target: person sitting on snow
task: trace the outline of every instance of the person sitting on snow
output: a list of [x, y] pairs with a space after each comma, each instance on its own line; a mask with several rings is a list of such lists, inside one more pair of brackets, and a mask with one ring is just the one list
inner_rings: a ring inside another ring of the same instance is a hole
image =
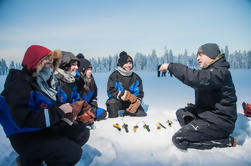
[[[80, 61], [74, 54], [70, 52], [62, 51], [62, 59], [58, 69], [55, 72], [55, 76], [56, 76], [58, 80], [57, 91], [57, 100], [60, 104], [69, 103], [74, 103], [78, 101], [84, 100], [85, 99], [82, 99], [78, 90], [77, 81], [79, 80], [79, 76], [78, 71], [80, 65]], [[85, 101], [82, 109], [86, 111], [81, 111], [78, 115], [76, 123], [80, 123], [77, 125], [87, 125], [91, 124], [94, 120], [96, 112], [96, 109], [92, 108], [89, 107], [89, 105], [86, 100]], [[68, 118], [64, 119], [67, 123], [71, 124], [71, 121], [66, 121], [69, 119], [66, 119]], [[73, 126], [75, 125], [74, 123]]]
[[107, 85], [107, 91], [109, 99], [106, 101], [107, 109], [110, 118], [118, 117], [118, 111], [121, 110], [125, 110], [124, 115], [137, 116], [145, 116], [147, 115], [141, 105], [142, 100], [144, 95], [142, 81], [141, 79], [136, 73], [132, 72], [133, 64], [133, 58], [126, 53], [124, 51], [120, 53], [117, 65], [118, 66], [117, 70], [112, 73], [109, 77]]
[[236, 139], [229, 135], [233, 132], [235, 126], [235, 122], [237, 118], [236, 102], [237, 98], [235, 93], [235, 89], [229, 69], [229, 64], [226, 60], [224, 54], [221, 54], [218, 45], [213, 43], [208, 43], [199, 47], [197, 57], [201, 70], [191, 69], [184, 65], [175, 63], [163, 64], [159, 70], [164, 71], [168, 70], [172, 76], [173, 75], [185, 84], [195, 89], [195, 105], [191, 104], [184, 108], [177, 110], [176, 114], [179, 122], [182, 128], [175, 133], [172, 139], [173, 143], [180, 149], [194, 148], [197, 149], [209, 149], [215, 147], [231, 147], [236, 146]]
[[78, 79], [77, 80], [78, 92], [80, 95], [80, 97], [81, 99], [86, 101], [94, 114], [95, 117], [94, 120], [101, 120], [105, 119], [107, 115], [107, 111], [99, 107], [98, 108], [97, 97], [97, 90], [98, 90], [93, 76], [92, 73], [92, 67], [91, 62], [84, 58], [83, 54], [79, 53], [81, 54], [76, 55], [80, 62], [80, 65], [78, 69], [80, 75]]
[[80, 159], [82, 152], [81, 146], [85, 144], [89, 138], [90, 133], [86, 128], [81, 125], [75, 125], [71, 127], [61, 119], [67, 119], [69, 114], [72, 118], [68, 119], [73, 121], [81, 110], [83, 103], [83, 101], [72, 104], [67, 103], [59, 105], [57, 105], [56, 88], [57, 80], [53, 73], [58, 67], [62, 56], [61, 51], [58, 50], [52, 51], [42, 46], [36, 45], [32, 45], [27, 49], [22, 62], [23, 70], [18, 70], [14, 69], [10, 70], [6, 80], [4, 89], [0, 97], [0, 117], [5, 117], [0, 119], [2, 125], [6, 134], [10, 141], [12, 146], [20, 156], [17, 159], [18, 165], [24, 165], [31, 166], [40, 165], [44, 162], [48, 165], [74, 166]]
[[55, 75], [58, 81], [57, 88], [57, 92], [58, 90], [57, 96], [59, 100], [60, 103], [73, 103], [79, 100], [80, 99], [79, 95], [77, 91], [76, 79], [75, 78], [77, 69], [80, 64], [80, 62], [78, 58], [72, 53], [70, 52], [62, 51], [62, 57], [61, 62], [59, 66], [55, 72]]
[[251, 104], [247, 103], [248, 102], [244, 102], [243, 101], [242, 106], [244, 112], [244, 116], [249, 117], [251, 117]]

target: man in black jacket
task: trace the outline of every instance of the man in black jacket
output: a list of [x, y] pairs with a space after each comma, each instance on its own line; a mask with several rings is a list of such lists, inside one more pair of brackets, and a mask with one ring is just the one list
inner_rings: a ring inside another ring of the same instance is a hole
[[198, 149], [209, 149], [215, 147], [229, 147], [236, 146], [236, 139], [230, 136], [234, 129], [237, 116], [236, 104], [237, 98], [235, 94], [235, 89], [229, 69], [229, 64], [226, 60], [223, 53], [221, 55], [218, 45], [213, 43], [208, 43], [201, 46], [198, 50], [197, 57], [201, 70], [191, 69], [184, 65], [175, 63], [163, 64], [160, 69], [162, 71], [168, 70], [169, 72], [185, 84], [195, 89], [195, 105], [191, 104], [184, 108], [177, 110], [176, 114], [179, 122], [182, 127], [179, 131], [175, 133], [172, 139], [174, 144], [181, 149], [193, 148]]

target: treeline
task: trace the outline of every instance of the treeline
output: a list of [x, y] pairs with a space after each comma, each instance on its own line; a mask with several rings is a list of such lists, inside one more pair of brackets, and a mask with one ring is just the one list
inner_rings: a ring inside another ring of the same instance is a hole
[[[187, 50], [185, 50], [184, 54], [180, 54], [176, 56], [174, 56], [173, 51], [170, 49], [165, 49], [164, 55], [160, 56], [157, 55], [155, 50], [154, 49], [150, 55], [146, 55], [141, 53], [136, 53], [136, 54], [133, 59], [134, 64], [134, 70], [137, 71], [156, 71], [158, 65], [169, 62], [180, 63], [186, 65], [192, 68], [199, 68], [199, 65], [197, 61], [197, 55], [195, 54], [188, 55]], [[251, 67], [251, 51], [236, 51], [232, 53], [229, 53], [228, 46], [226, 46], [224, 50], [221, 50], [222, 53], [224, 53], [227, 60], [230, 64], [230, 67], [236, 69], [250, 69]], [[93, 66], [93, 71], [96, 72], [108, 72], [113, 71], [117, 68], [118, 55], [114, 55], [116, 56], [112, 56], [95, 59], [96, 58], [91, 58], [90, 60]]]
[[22, 67], [20, 63], [16, 63], [12, 60], [10, 64], [8, 66], [5, 60], [3, 59], [1, 59], [0, 62], [0, 75], [4, 75], [7, 74], [10, 69], [21, 69]]
[[[154, 49], [150, 55], [146, 55], [141, 53], [136, 53], [136, 54], [133, 58], [134, 66], [134, 70], [137, 71], [156, 71], [158, 65], [168, 62], [168, 63], [173, 62], [177, 63], [181, 63], [188, 66], [192, 68], [199, 68], [199, 65], [196, 59], [198, 55], [194, 54], [188, 55], [187, 51], [185, 50], [184, 54], [180, 54], [176, 56], [175, 57], [171, 49], [165, 49], [164, 54], [165, 55], [159, 56], [157, 55], [155, 50]], [[227, 60], [230, 64], [231, 68], [238, 69], [250, 69], [251, 67], [251, 51], [236, 51], [230, 54], [227, 45], [224, 50], [221, 50], [222, 53], [224, 53]], [[94, 58], [89, 59], [93, 67], [93, 72], [110, 72], [115, 70], [117, 66], [118, 56], [119, 55], [114, 55], [116, 56], [112, 56], [100, 58], [100, 57], [96, 59]], [[12, 60], [9, 66], [4, 59], [2, 59], [0, 61], [0, 75], [4, 75], [8, 73], [9, 69], [21, 69], [22, 67], [20, 63], [16, 63]]]

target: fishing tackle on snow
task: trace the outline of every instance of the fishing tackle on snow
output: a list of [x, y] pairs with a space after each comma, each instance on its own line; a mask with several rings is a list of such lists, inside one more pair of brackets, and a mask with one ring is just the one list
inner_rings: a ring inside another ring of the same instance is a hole
[[124, 123], [123, 119], [121, 119], [123, 123], [123, 126], [122, 126], [128, 134], [129, 131], [128, 128], [128, 124]]
[[173, 122], [171, 120], [167, 120], [166, 124], [167, 122], [169, 126], [170, 127], [171, 127]]
[[149, 125], [145, 124], [145, 123], [146, 122], [142, 121], [144, 123], [143, 127], [145, 129], [149, 132], [150, 132], [150, 130]]
[[161, 127], [165, 129], [167, 128], [162, 124], [159, 122], [157, 124], [156, 122], [157, 129], [161, 129]]
[[133, 131], [136, 132], [136, 131], [139, 127], [138, 126], [138, 122], [137, 124], [133, 126]]
[[121, 128], [119, 124], [117, 123], [112, 125], [114, 126], [113, 127], [117, 128], [120, 132], [121, 130]]

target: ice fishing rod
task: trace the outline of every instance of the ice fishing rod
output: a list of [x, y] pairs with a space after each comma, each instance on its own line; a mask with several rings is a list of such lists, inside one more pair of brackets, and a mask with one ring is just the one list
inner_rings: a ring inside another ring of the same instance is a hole
[[135, 123], [137, 124], [133, 126], [133, 131], [136, 132], [136, 131], [139, 127], [138, 126], [139, 121], [138, 123]]
[[142, 122], [144, 123], [143, 128], [145, 128], [149, 133], [150, 131], [149, 125], [146, 125], [144, 121], [142, 121]]
[[121, 119], [123, 123], [123, 126], [122, 126], [128, 134], [129, 131], [128, 128], [128, 124], [124, 123], [123, 119]]
[[169, 127], [171, 127], [173, 122], [171, 120], [167, 120], [166, 123], [168, 123]]
[[112, 127], [116, 127], [115, 128], [119, 130], [117, 131], [121, 131], [121, 128], [119, 124], [117, 123], [112, 125], [114, 126]]
[[167, 128], [162, 124], [159, 122], [156, 123], [157, 129], [161, 129], [161, 127], [165, 129]]

